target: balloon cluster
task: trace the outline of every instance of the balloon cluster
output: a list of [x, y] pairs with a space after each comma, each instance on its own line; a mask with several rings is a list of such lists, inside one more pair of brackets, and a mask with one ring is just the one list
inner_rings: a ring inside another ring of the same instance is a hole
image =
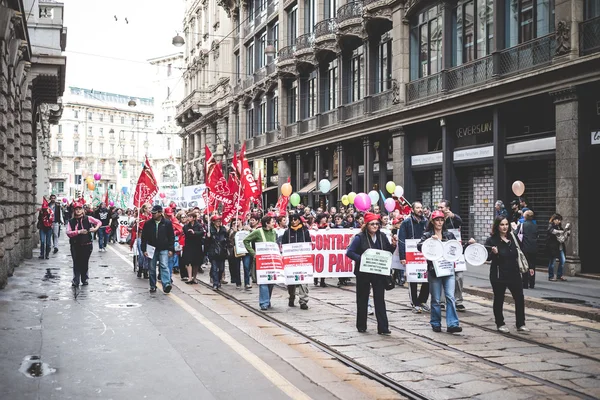
[[[351, 192], [341, 197], [341, 201], [344, 206], [347, 206], [353, 204], [358, 211], [365, 211], [369, 210], [371, 206], [377, 204], [380, 199], [380, 193], [374, 190], [373, 190], [368, 193], [359, 193]], [[403, 196], [404, 192], [402, 187], [397, 185], [392, 181], [386, 182], [386, 190], [391, 194], [399, 198]], [[384, 200], [384, 206], [387, 211], [390, 212], [394, 210], [396, 206], [396, 201], [392, 198], [388, 198]]]
[[96, 173], [92, 176], [88, 176], [86, 179], [87, 186], [90, 191], [91, 191], [95, 190], [96, 186], [96, 182], [101, 180], [101, 175], [100, 173]]

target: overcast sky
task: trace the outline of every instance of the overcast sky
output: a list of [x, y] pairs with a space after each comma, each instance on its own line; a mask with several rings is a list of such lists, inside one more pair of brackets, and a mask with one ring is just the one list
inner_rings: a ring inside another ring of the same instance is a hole
[[68, 86], [75, 86], [139, 97], [152, 97], [151, 81], [155, 69], [147, 63], [147, 59], [178, 52], [183, 49], [173, 47], [171, 41], [176, 32], [182, 30], [182, 23], [184, 16], [184, 0], [101, 0], [64, 0], [64, 25], [68, 28], [66, 53], [67, 59], [67, 72], [66, 81]]

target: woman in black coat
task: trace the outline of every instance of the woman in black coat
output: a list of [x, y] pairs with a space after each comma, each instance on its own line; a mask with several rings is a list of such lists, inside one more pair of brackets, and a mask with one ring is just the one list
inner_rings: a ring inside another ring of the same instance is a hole
[[205, 246], [207, 254], [211, 264], [210, 274], [212, 282], [213, 289], [216, 290], [220, 288], [222, 283], [224, 284], [228, 283], [222, 279], [225, 271], [225, 261], [227, 257], [228, 236], [226, 231], [222, 224], [222, 217], [218, 215], [213, 215], [211, 218], [211, 223], [205, 240], [206, 246]]
[[[568, 280], [563, 275], [564, 269], [564, 265], [566, 261], [565, 252], [565, 243], [569, 234], [568, 223], [566, 228], [562, 228], [562, 216], [556, 213], [551, 216], [547, 232], [546, 251], [549, 256], [548, 272], [550, 281], [554, 281], [559, 280], [564, 281]], [[557, 257], [559, 260], [559, 265], [556, 274], [556, 279], [554, 276], [554, 265]]]
[[347, 250], [346, 255], [355, 262], [354, 273], [356, 277], [357, 327], [358, 331], [362, 333], [366, 332], [367, 326], [368, 303], [371, 286], [373, 287], [374, 302], [378, 328], [378, 334], [385, 335], [390, 335], [389, 326], [386, 312], [385, 297], [385, 293], [386, 277], [382, 275], [369, 273], [360, 272], [361, 257], [364, 252], [369, 249], [374, 249], [385, 250], [393, 253], [396, 245], [396, 239], [390, 244], [385, 234], [380, 231], [380, 223], [378, 214], [368, 213], [365, 216], [365, 222], [359, 234], [355, 236]]
[[198, 215], [192, 212], [188, 216], [188, 221], [183, 230], [185, 234], [185, 245], [183, 251], [183, 265], [186, 267], [188, 279], [187, 284], [197, 284], [196, 276], [204, 260], [204, 254], [202, 246], [205, 234], [205, 231], [203, 227], [198, 221]]
[[498, 330], [503, 333], [508, 333], [509, 331], [504, 322], [503, 311], [504, 298], [506, 289], [509, 289], [513, 297], [515, 305], [516, 325], [518, 331], [529, 331], [525, 324], [524, 300], [522, 279], [518, 263], [518, 252], [517, 247], [520, 243], [514, 239], [509, 230], [509, 220], [505, 217], [497, 217], [494, 221], [492, 229], [492, 235], [486, 241], [485, 245], [488, 250], [488, 260], [491, 260], [490, 273], [489, 279], [492, 286], [494, 295], [493, 308], [496, 323]]
[[529, 270], [522, 274], [522, 278], [523, 288], [526, 289], [530, 288], [533, 289], [535, 285], [535, 271], [537, 247], [538, 232], [537, 227], [533, 220], [534, 214], [532, 210], [528, 210], [523, 213], [524, 222], [518, 226], [514, 233], [515, 233], [521, 242], [521, 248], [528, 262]]

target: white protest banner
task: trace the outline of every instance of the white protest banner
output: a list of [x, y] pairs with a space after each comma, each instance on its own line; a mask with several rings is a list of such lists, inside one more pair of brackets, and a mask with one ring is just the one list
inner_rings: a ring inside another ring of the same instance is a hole
[[405, 239], [406, 267], [406, 280], [409, 282], [422, 283], [427, 282], [428, 270], [427, 261], [421, 252], [418, 251], [417, 246], [421, 239]]
[[257, 284], [270, 284], [285, 283], [285, 279], [282, 258], [280, 253], [278, 244], [271, 242], [255, 242], [256, 254], [255, 260], [256, 266]]
[[327, 230], [310, 230], [312, 244], [314, 273], [314, 278], [349, 277], [354, 277], [354, 262], [346, 256], [346, 251], [354, 236], [361, 231], [357, 229], [331, 229]]
[[[177, 208], [184, 209], [198, 207], [202, 209], [206, 208], [205, 202], [202, 196], [206, 189], [206, 184], [201, 184], [199, 185], [186, 186], [178, 189], [170, 189], [161, 191], [154, 197], [153, 202], [154, 205], [161, 205], [166, 206], [174, 202], [177, 206]], [[166, 197], [159, 197], [162, 193]]]
[[129, 229], [130, 218], [127, 216], [119, 216], [118, 219], [118, 223], [116, 235], [117, 235], [117, 241], [120, 243], [125, 243], [127, 237], [129, 233], [128, 227]]
[[243, 242], [244, 239], [248, 236], [250, 232], [245, 230], [244, 230], [237, 232], [234, 237], [235, 241], [234, 251], [236, 256], [246, 255], [247, 254], [247, 250]]
[[388, 251], [376, 249], [368, 249], [361, 255], [361, 263], [359, 268], [360, 272], [376, 274], [380, 275], [389, 276], [390, 274], [392, 259], [392, 253]]
[[284, 267], [285, 281], [286, 285], [291, 285], [306, 284], [313, 280], [313, 260], [312, 247], [311, 243], [305, 242], [307, 243], [298, 243], [282, 244], [282, 258]]
[[449, 261], [444, 260], [440, 260], [438, 261], [433, 261], [433, 264], [436, 275], [439, 279], [439, 277], [449, 276], [454, 274], [454, 263]]
[[[466, 271], [467, 269], [467, 263], [466, 265], [464, 254], [461, 254], [461, 255], [455, 263], [455, 271], [457, 272]], [[449, 229], [448, 231], [454, 234], [455, 238], [462, 244], [461, 236], [461, 232], [460, 229]]]

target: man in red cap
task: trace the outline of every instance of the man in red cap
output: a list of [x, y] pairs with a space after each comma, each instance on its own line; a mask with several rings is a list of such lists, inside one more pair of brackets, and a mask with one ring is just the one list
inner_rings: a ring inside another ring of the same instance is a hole
[[88, 285], [88, 277], [89, 259], [93, 249], [92, 240], [92, 233], [98, 231], [102, 225], [101, 221], [90, 216], [86, 216], [83, 210], [83, 204], [76, 202], [73, 205], [74, 217], [68, 221], [66, 233], [70, 240], [70, 247], [73, 265], [73, 276], [72, 287], [79, 287], [80, 281], [83, 286]]

